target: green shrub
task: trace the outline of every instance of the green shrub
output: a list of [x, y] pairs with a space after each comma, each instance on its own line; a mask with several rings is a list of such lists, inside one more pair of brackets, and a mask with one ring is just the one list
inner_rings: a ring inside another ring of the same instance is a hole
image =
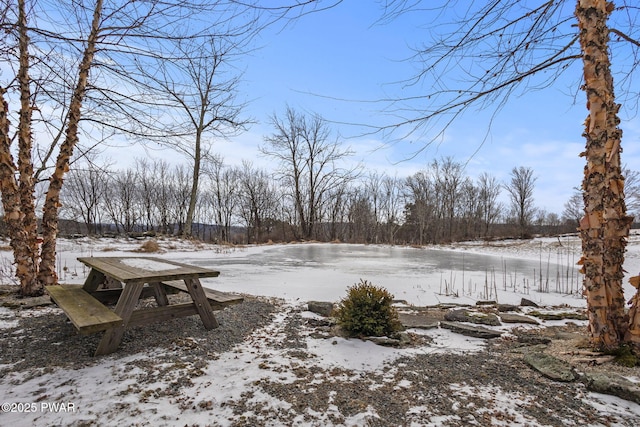
[[337, 321], [350, 336], [390, 336], [402, 329], [396, 310], [392, 307], [393, 297], [386, 289], [375, 286], [365, 280], [348, 288], [348, 296], [340, 301], [337, 311]]
[[640, 358], [636, 355], [635, 355], [630, 347], [626, 345], [623, 345], [617, 349], [610, 352], [609, 353], [615, 356], [614, 362], [621, 366], [630, 367], [635, 367], [636, 365], [640, 365]]

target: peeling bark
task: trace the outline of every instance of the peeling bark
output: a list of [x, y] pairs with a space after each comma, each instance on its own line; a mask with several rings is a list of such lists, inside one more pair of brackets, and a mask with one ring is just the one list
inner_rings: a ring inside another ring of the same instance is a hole
[[629, 329], [628, 317], [625, 313], [625, 300], [622, 287], [624, 254], [632, 217], [627, 216], [623, 190], [624, 181], [620, 165], [620, 144], [622, 133], [618, 126], [620, 121], [617, 115], [620, 105], [615, 103], [613, 84], [608, 53], [609, 30], [606, 23], [614, 5], [602, 0], [579, 0], [575, 12], [578, 20], [584, 70], [584, 86], [589, 114], [585, 121], [586, 150], [580, 155], [587, 157], [582, 187], [585, 207], [585, 214], [579, 225], [583, 255], [581, 261], [589, 320], [589, 328], [592, 344], [598, 349], [613, 349], [619, 347]]
[[625, 336], [625, 343], [629, 344], [635, 348], [636, 352], [640, 353], [640, 276], [635, 276], [628, 281], [637, 289], [636, 293], [628, 303], [631, 306], [629, 312], [629, 327]]
[[29, 73], [29, 55], [28, 51], [29, 39], [27, 32], [27, 21], [24, 0], [19, 0], [19, 35], [20, 63], [18, 75], [18, 80], [20, 88], [20, 114], [18, 132], [18, 168], [20, 180], [19, 186], [21, 207], [23, 215], [22, 222], [22, 236], [25, 240], [24, 245], [26, 251], [22, 266], [18, 261], [18, 265], [28, 270], [28, 281], [22, 284], [21, 289], [23, 295], [35, 296], [43, 294], [43, 289], [41, 285], [32, 279], [36, 277], [39, 260], [39, 251], [37, 239], [37, 223], [35, 211], [34, 182], [34, 170], [32, 160], [32, 134], [31, 130], [32, 114], [30, 82]]
[[27, 24], [24, 0], [18, 1], [18, 18], [17, 27], [18, 31], [19, 67], [17, 79], [20, 91], [20, 104], [18, 132], [18, 166], [14, 161], [11, 151], [11, 143], [8, 104], [5, 98], [6, 89], [0, 87], [0, 187], [6, 222], [16, 265], [16, 276], [19, 280], [22, 294], [26, 296], [37, 296], [43, 294], [43, 287], [37, 282], [38, 253], [37, 232], [37, 223], [35, 213], [33, 169], [31, 158], [32, 143], [31, 124], [32, 113], [29, 74], [29, 62]]
[[90, 35], [89, 35], [79, 70], [78, 78], [69, 109], [68, 122], [65, 141], [61, 144], [54, 171], [51, 177], [44, 205], [42, 225], [43, 233], [43, 239], [40, 268], [38, 278], [42, 284], [49, 285], [57, 283], [58, 277], [55, 269], [56, 251], [56, 239], [58, 231], [58, 216], [60, 205], [60, 193], [63, 184], [64, 176], [69, 170], [69, 160], [78, 141], [78, 130], [82, 104], [87, 86], [89, 73], [95, 53], [101, 17], [103, 1], [98, 0], [95, 5]]

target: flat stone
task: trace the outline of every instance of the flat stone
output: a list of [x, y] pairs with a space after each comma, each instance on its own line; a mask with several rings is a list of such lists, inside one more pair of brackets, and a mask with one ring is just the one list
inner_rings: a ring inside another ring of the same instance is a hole
[[583, 313], [573, 312], [547, 312], [543, 313], [538, 311], [531, 311], [528, 315], [534, 316], [542, 320], [553, 321], [570, 319], [571, 320], [588, 320], [587, 315]]
[[455, 322], [464, 322], [494, 326], [500, 326], [501, 324], [500, 320], [495, 314], [479, 312], [463, 309], [453, 310], [445, 314], [445, 320]]
[[499, 338], [502, 334], [502, 331], [496, 331], [485, 328], [480, 326], [476, 326], [466, 325], [455, 322], [444, 321], [439, 323], [441, 327], [463, 335], [468, 336], [485, 339]]
[[334, 304], [332, 302], [312, 301], [307, 302], [308, 307], [308, 311], [318, 314], [322, 316], [329, 317], [332, 313], [334, 308]]
[[518, 323], [538, 325], [540, 323], [535, 319], [531, 318], [527, 316], [517, 314], [505, 313], [501, 313], [499, 316], [501, 321], [505, 323]]
[[406, 328], [429, 329], [433, 329], [439, 327], [440, 320], [436, 318], [427, 315], [417, 314], [399, 313], [398, 317], [402, 325]]
[[539, 372], [544, 376], [555, 381], [564, 382], [570, 382], [574, 381], [578, 378], [572, 366], [566, 362], [544, 353], [536, 351], [532, 351], [524, 354], [524, 359], [527, 364], [535, 370]]
[[539, 345], [546, 345], [553, 341], [549, 338], [532, 334], [528, 334], [516, 334], [518, 342], [534, 346]]
[[365, 340], [370, 341], [378, 345], [392, 347], [396, 347], [400, 346], [400, 340], [391, 338], [385, 336], [381, 337], [371, 336], [370, 337], [366, 337], [364, 338]]
[[497, 306], [497, 310], [500, 312], [519, 311], [520, 311], [520, 308], [518, 306], [509, 304], [498, 304]]
[[617, 374], [607, 372], [609, 373], [586, 373], [582, 379], [588, 390], [595, 392], [616, 396], [620, 398], [640, 404], [640, 386]]
[[492, 300], [490, 301], [477, 301], [476, 304], [478, 306], [484, 306], [493, 305], [497, 305], [497, 302]]
[[52, 305], [52, 301], [48, 295], [44, 295], [39, 297], [26, 297], [26, 298], [10, 296], [1, 300], [0, 301], [0, 305], [11, 308], [27, 309], [36, 307]]

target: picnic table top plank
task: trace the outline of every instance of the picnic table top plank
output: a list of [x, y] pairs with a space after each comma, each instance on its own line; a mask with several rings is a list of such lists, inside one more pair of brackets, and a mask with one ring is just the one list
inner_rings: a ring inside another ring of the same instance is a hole
[[85, 335], [106, 330], [122, 324], [123, 319], [85, 291], [80, 286], [74, 285], [53, 285], [45, 287], [50, 296], [65, 313], [80, 333]]
[[77, 259], [88, 266], [106, 275], [124, 283], [137, 282], [160, 282], [166, 280], [178, 280], [192, 278], [217, 277], [220, 272], [205, 268], [153, 257], [82, 257]]

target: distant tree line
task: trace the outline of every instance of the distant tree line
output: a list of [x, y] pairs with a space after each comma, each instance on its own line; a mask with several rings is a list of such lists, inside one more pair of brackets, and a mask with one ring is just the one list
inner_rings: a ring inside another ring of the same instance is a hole
[[[240, 165], [226, 165], [221, 157], [212, 157], [205, 161], [190, 235], [207, 241], [241, 243], [260, 243], [274, 241], [308, 240], [422, 245], [472, 239], [489, 239], [505, 237], [527, 237], [534, 233], [574, 232], [576, 228], [575, 217], [563, 217], [535, 208], [532, 197], [535, 180], [531, 168], [513, 168], [509, 182], [502, 182], [486, 172], [474, 179], [466, 175], [463, 165], [449, 157], [432, 161], [426, 168], [404, 179], [381, 173], [344, 169], [334, 165], [325, 169], [314, 167], [311, 159], [302, 159], [292, 167], [290, 163], [275, 171], [267, 171], [245, 161]], [[62, 233], [98, 235], [153, 232], [170, 235], [184, 235], [191, 192], [191, 169], [184, 165], [171, 166], [165, 160], [136, 160], [134, 166], [123, 170], [88, 162], [71, 170], [63, 192], [61, 215], [71, 221], [60, 225]], [[340, 149], [331, 143], [335, 151], [317, 149], [315, 161], [326, 152], [334, 156]], [[508, 197], [509, 203], [499, 201], [503, 191]]]

